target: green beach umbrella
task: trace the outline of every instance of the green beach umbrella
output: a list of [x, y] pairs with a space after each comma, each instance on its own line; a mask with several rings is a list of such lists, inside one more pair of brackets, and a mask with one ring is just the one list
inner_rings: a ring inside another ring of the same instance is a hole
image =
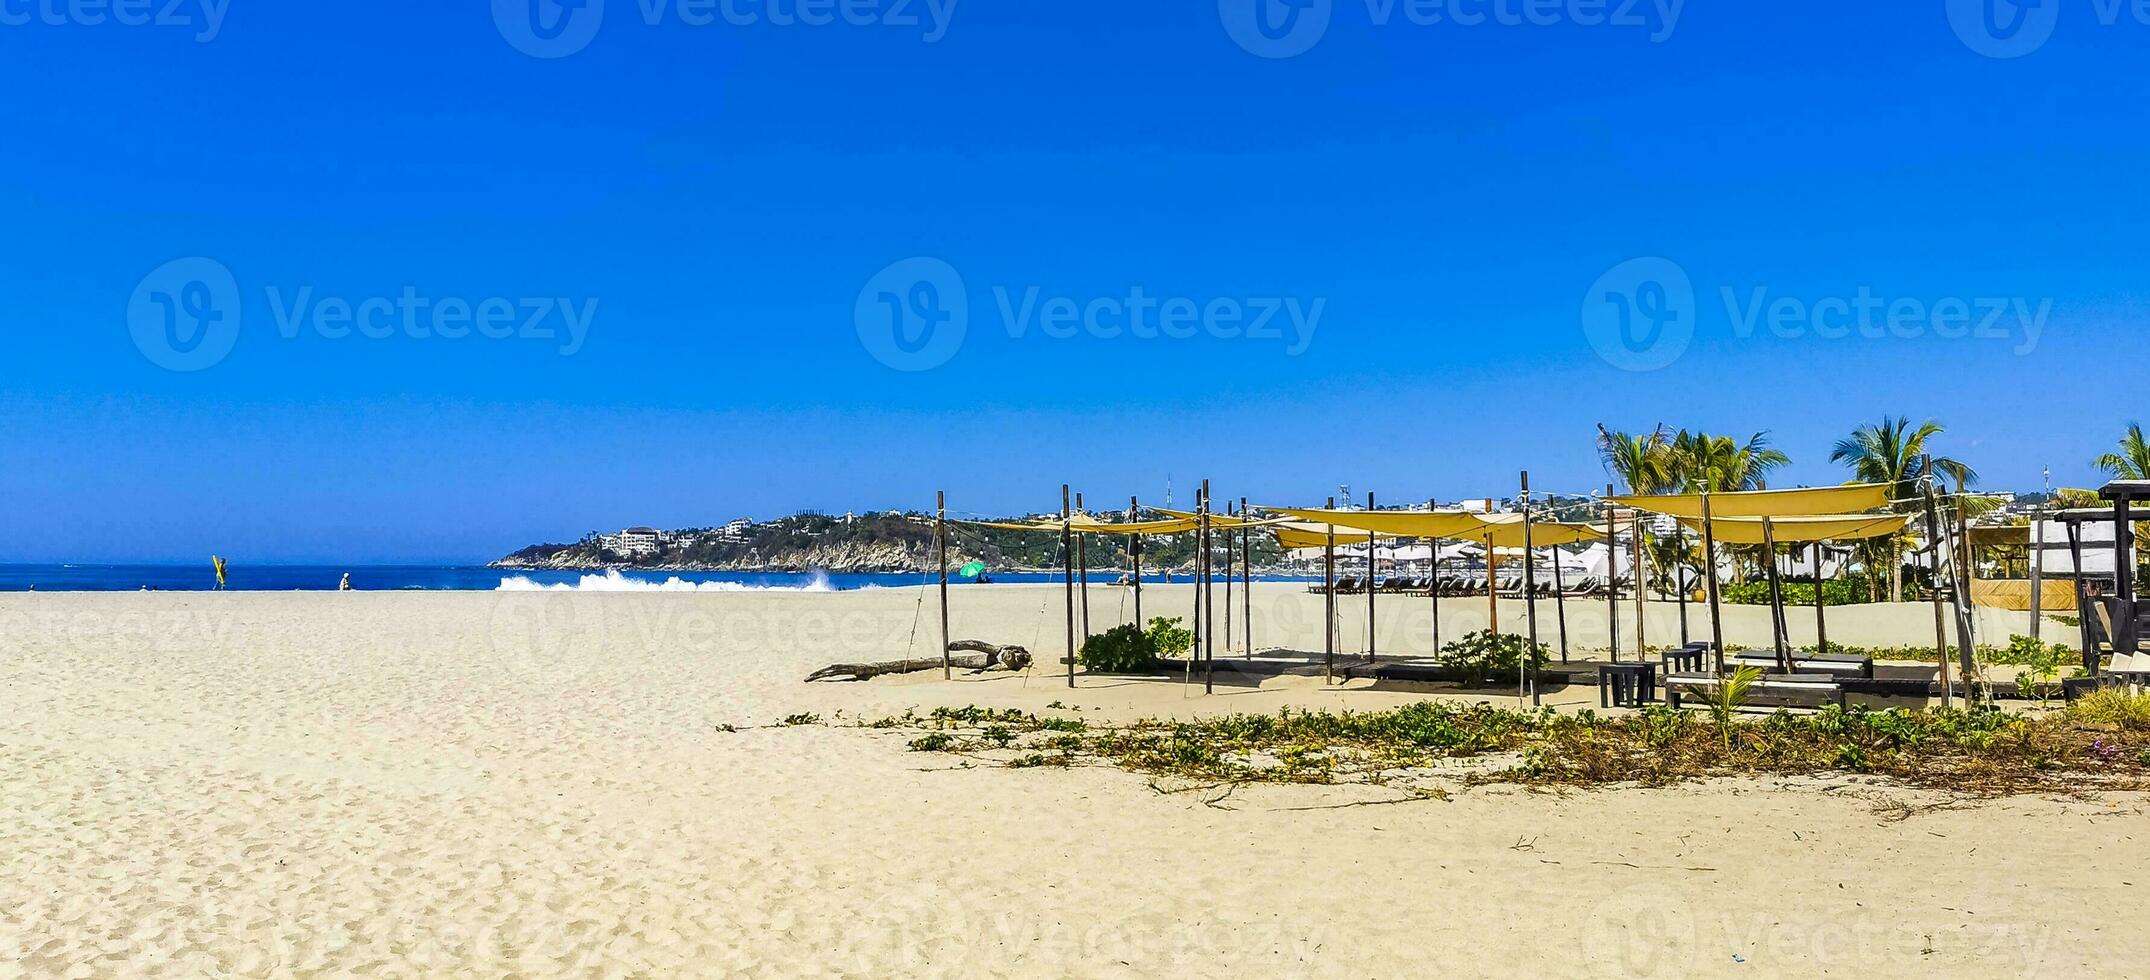
[[987, 565], [981, 561], [972, 561], [962, 566], [958, 572], [959, 576], [965, 578], [974, 578], [984, 572]]

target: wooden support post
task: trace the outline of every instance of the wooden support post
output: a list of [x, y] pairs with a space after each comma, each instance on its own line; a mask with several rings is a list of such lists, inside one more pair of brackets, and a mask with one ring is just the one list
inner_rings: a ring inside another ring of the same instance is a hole
[[1528, 471], [1522, 471], [1520, 478], [1520, 501], [1523, 519], [1524, 577], [1527, 628], [1525, 653], [1519, 659], [1519, 698], [1527, 694], [1534, 706], [1542, 702], [1535, 684], [1535, 672], [1529, 668], [1538, 641], [1535, 589], [1535, 564]]
[[[1131, 563], [1133, 571], [1132, 583], [1133, 597], [1133, 614], [1134, 624], [1138, 630], [1146, 629], [1147, 625], [1142, 617], [1142, 543], [1143, 535], [1137, 533], [1130, 536]], [[1134, 524], [1140, 521], [1139, 498], [1131, 495], [1128, 522]]]
[[1951, 566], [1953, 573], [1959, 660], [1963, 673], [1967, 700], [1975, 704], [1980, 695], [1980, 685], [1984, 675], [1977, 669], [1976, 652], [1976, 631], [1972, 585], [1974, 555], [1968, 531], [1968, 521], [1966, 513], [1966, 488], [1959, 486], [1955, 510], [1955, 526], [1958, 546], [1953, 549]]
[[2092, 635], [2093, 612], [2089, 608], [2090, 599], [2083, 574], [2083, 560], [2081, 544], [2081, 523], [2072, 521], [2066, 526], [2071, 556], [2072, 581], [2078, 619], [2079, 646], [2086, 672], [2096, 678], [2101, 672], [2103, 660]]
[[2042, 499], [2034, 508], [2031, 526], [2031, 542], [2027, 552], [2031, 599], [2031, 637], [2035, 640], [2042, 640], [2042, 620], [2043, 616], [2042, 587], [2043, 542], [2042, 533], [2044, 500]]
[[[1324, 648], [1325, 662], [1325, 684], [1334, 680], [1336, 599], [1335, 550], [1335, 526], [1329, 523], [1326, 527], [1327, 538], [1324, 551], [1325, 589]], [[1335, 497], [1330, 497], [1326, 507], [1332, 511], [1335, 506]]]
[[1816, 588], [1815, 607], [1817, 635], [1816, 654], [1824, 654], [1828, 653], [1828, 646], [1826, 622], [1826, 600], [1825, 587], [1827, 578], [1824, 570], [1825, 566], [1826, 556], [1822, 543], [1818, 541], [1813, 543]]
[[1927, 547], [1933, 592], [1932, 602], [1938, 667], [1944, 706], [1952, 706], [1954, 697], [1948, 662], [1949, 652], [1943, 608], [1941, 566], [1942, 537], [1932, 472], [1930, 466], [1930, 457], [1922, 457], [1922, 471], [1926, 474], [1922, 479], [1927, 536]]
[[2135, 565], [2134, 528], [2130, 516], [2131, 503], [2124, 494], [2117, 494], [2114, 503], [2114, 558], [2115, 612], [2111, 638], [2116, 657], [2132, 655], [2137, 652], [2139, 623], [2135, 590]]
[[1563, 663], [1569, 662], [1568, 630], [1565, 615], [1565, 590], [1562, 563], [1562, 553], [1556, 544], [1552, 549], [1556, 604], [1556, 612], [1560, 658]]
[[[1074, 536], [1079, 574], [1080, 618], [1082, 636], [1085, 643], [1092, 634], [1090, 617], [1090, 601], [1085, 536], [1079, 533]], [[1075, 496], [1075, 512], [1086, 514], [1082, 494], [1078, 492]]]
[[1673, 573], [1679, 617], [1681, 642], [1683, 647], [1691, 642], [1691, 636], [1688, 607], [1689, 603], [1688, 586], [1684, 577], [1684, 560], [1686, 556], [1684, 538], [1684, 526], [1675, 522], [1675, 551], [1683, 560], [1674, 566]]
[[[1242, 579], [1243, 627], [1246, 642], [1245, 659], [1252, 659], [1254, 645], [1251, 591], [1252, 578], [1251, 567], [1251, 540], [1252, 530], [1243, 523], [1240, 529]], [[1247, 498], [1241, 497], [1239, 504], [1239, 514], [1244, 523], [1249, 517]]]
[[1645, 662], [1648, 656], [1646, 633], [1646, 607], [1649, 573], [1649, 558], [1645, 542], [1644, 513], [1640, 508], [1631, 509], [1631, 543], [1635, 583], [1635, 604], [1636, 608], [1635, 625], [1637, 662]]
[[[1432, 653], [1437, 656], [1441, 648], [1440, 637], [1440, 603], [1442, 588], [1442, 581], [1439, 572], [1439, 538], [1428, 538], [1430, 586]], [[1437, 510], [1437, 500], [1429, 499], [1427, 508], [1430, 515]]]
[[[1367, 570], [1366, 589], [1368, 609], [1367, 638], [1367, 658], [1369, 665], [1376, 660], [1376, 611], [1375, 607], [1376, 587], [1376, 535], [1369, 530], [1367, 545]], [[1370, 514], [1375, 510], [1375, 498], [1372, 492], [1367, 493], [1367, 509]]]
[[1767, 516], [1763, 516], [1762, 523], [1768, 579], [1770, 589], [1773, 643], [1780, 673], [1794, 673], [1786, 641], [1785, 619], [1780, 569], [1773, 531], [1773, 521]]
[[1700, 496], [1704, 543], [1703, 561], [1705, 590], [1710, 614], [1712, 640], [1715, 651], [1715, 666], [1718, 673], [1723, 674], [1726, 654], [1724, 642], [1720, 593], [1716, 575], [1715, 546], [1712, 511], [1709, 492], [1705, 491]]
[[951, 654], [949, 650], [950, 636], [948, 591], [949, 587], [948, 572], [945, 490], [937, 491], [936, 530], [935, 534], [938, 566], [940, 621], [940, 642], [945, 680], [952, 679]]
[[1619, 630], [1617, 555], [1619, 545], [1617, 535], [1617, 504], [1612, 500], [1614, 486], [1606, 485], [1606, 541], [1607, 563], [1606, 576], [1608, 627], [1608, 640], [1612, 662], [1620, 663]]
[[1072, 543], [1070, 487], [1063, 484], [1063, 510], [1062, 533], [1066, 611], [1067, 686], [1072, 689], [1075, 685], [1075, 667], [1077, 655], [1075, 636], [1074, 559]]
[[[1232, 528], [1228, 523], [1223, 530], [1223, 655], [1232, 655], [1232, 564], [1238, 557], [1238, 548], [1232, 547]], [[1229, 518], [1233, 513], [1231, 500], [1223, 502], [1223, 514]]]
[[[1211, 588], [1211, 576], [1213, 569], [1213, 557], [1211, 551], [1211, 495], [1209, 481], [1204, 480], [1202, 485], [1200, 519], [1201, 553], [1200, 568], [1201, 587], [1200, 593], [1204, 607], [1205, 621], [1214, 624], [1213, 594]], [[1213, 692], [1215, 643], [1214, 630], [1204, 637], [1205, 695]]]

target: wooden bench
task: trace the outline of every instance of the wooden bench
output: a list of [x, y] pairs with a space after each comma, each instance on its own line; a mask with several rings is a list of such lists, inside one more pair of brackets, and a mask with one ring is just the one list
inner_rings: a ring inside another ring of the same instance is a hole
[[[1761, 700], [1795, 706], [1817, 706], [1831, 704], [1841, 707], [1845, 704], [1843, 688], [1837, 681], [1822, 676], [1766, 675], [1748, 687], [1748, 702]], [[1727, 678], [1706, 674], [1679, 674], [1665, 677], [1663, 687], [1668, 705], [1675, 708], [1682, 707], [1682, 691], [1705, 696], [1716, 692], [1727, 682]]]
[[[1799, 653], [1789, 657], [1793, 672], [1868, 679], [1874, 677], [1872, 658], [1846, 655]], [[1727, 659], [1727, 667], [1734, 669], [1740, 666], [1754, 666], [1768, 671], [1778, 666], [1776, 655], [1769, 651], [1743, 651]]]

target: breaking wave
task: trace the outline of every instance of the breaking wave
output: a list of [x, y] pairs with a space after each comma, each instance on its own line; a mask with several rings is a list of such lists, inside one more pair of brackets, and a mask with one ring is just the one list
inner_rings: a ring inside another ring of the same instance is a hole
[[522, 575], [503, 578], [495, 591], [520, 592], [545, 591], [617, 592], [800, 592], [823, 593], [838, 591], [831, 583], [826, 573], [818, 570], [811, 572], [804, 583], [782, 585], [724, 581], [687, 581], [673, 575], [661, 582], [625, 576], [617, 570], [608, 570], [602, 574], [585, 574], [573, 583], [541, 583]]

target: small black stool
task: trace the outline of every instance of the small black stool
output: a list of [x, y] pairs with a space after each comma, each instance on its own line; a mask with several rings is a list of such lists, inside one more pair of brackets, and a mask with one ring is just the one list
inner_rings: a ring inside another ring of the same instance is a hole
[[1639, 707], [1656, 699], [1656, 664], [1631, 662], [1599, 664], [1599, 680], [1601, 707]]
[[1661, 662], [1666, 673], [1703, 673], [1707, 671], [1706, 662], [1708, 649], [1690, 646], [1682, 648], [1667, 650], [1661, 654]]

